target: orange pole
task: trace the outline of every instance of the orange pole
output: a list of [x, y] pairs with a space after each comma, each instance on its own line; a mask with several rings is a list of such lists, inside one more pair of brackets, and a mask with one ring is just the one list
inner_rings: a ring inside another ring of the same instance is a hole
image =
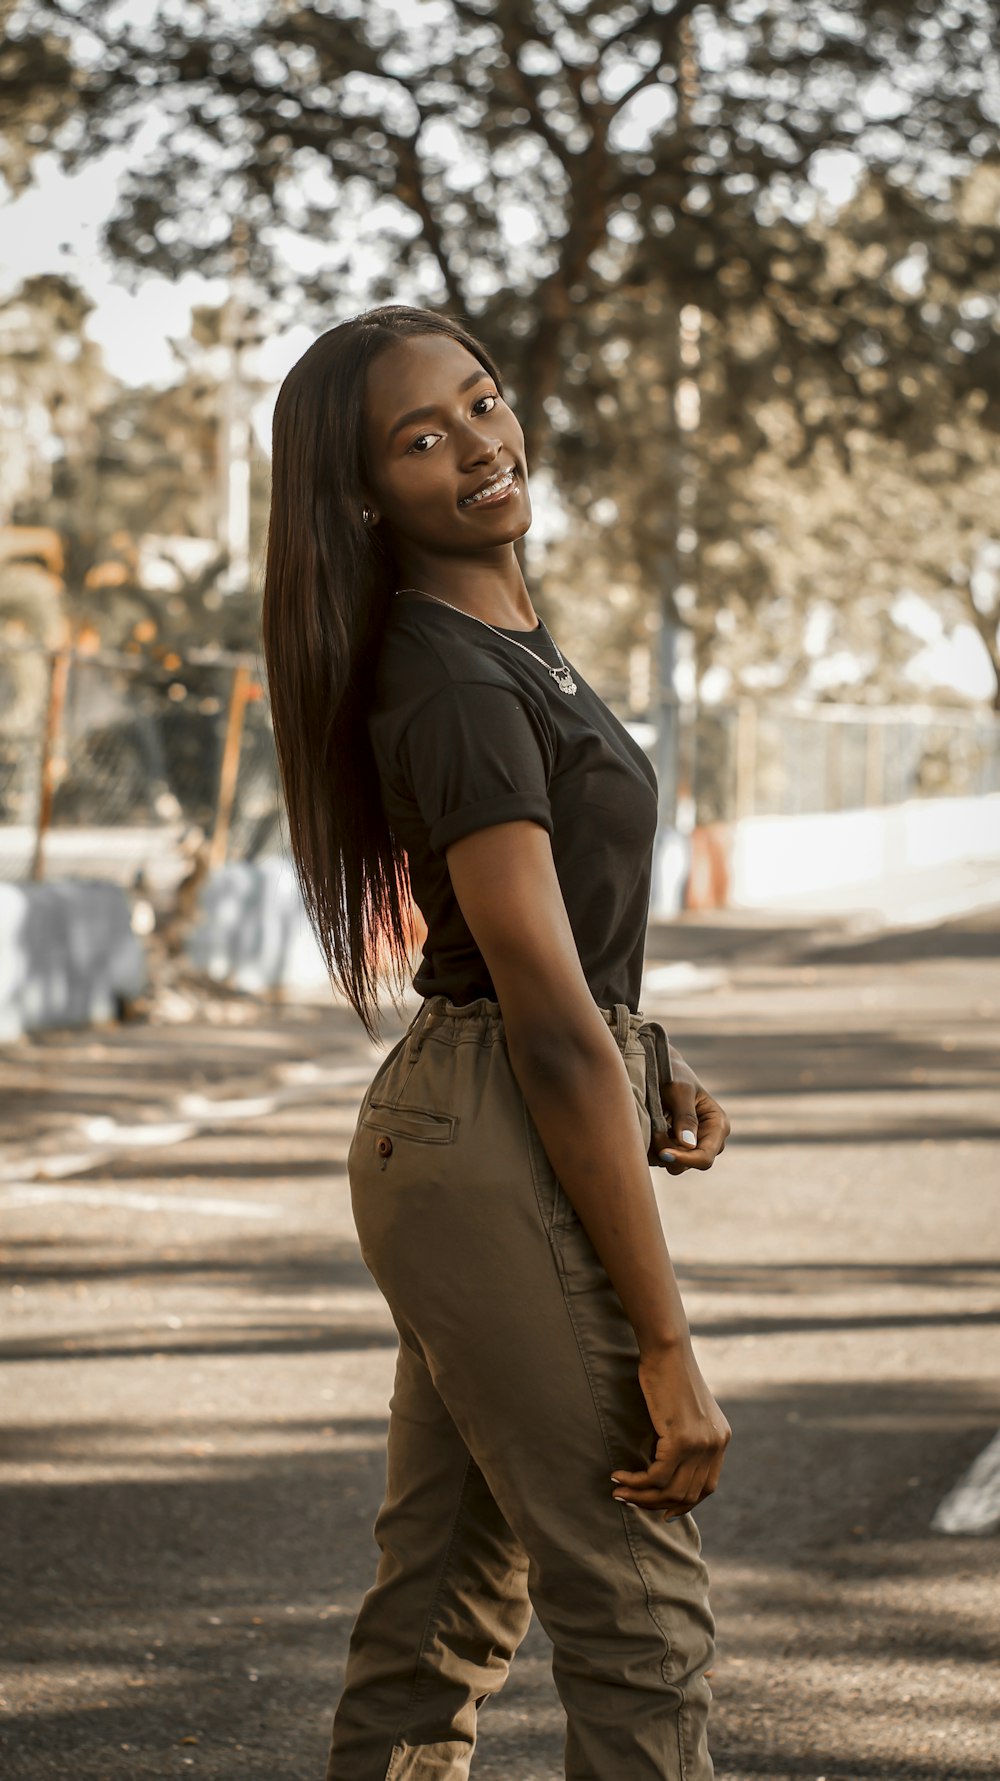
[[51, 824], [55, 788], [60, 775], [56, 752], [68, 686], [71, 651], [65, 647], [54, 652], [50, 659], [49, 685], [40, 766], [40, 784], [35, 843], [30, 875], [32, 880], [39, 881], [44, 877], [44, 841]]
[[248, 668], [241, 663], [234, 671], [229, 702], [216, 808], [216, 816], [208, 858], [209, 868], [214, 870], [224, 864], [226, 858], [237, 783], [242, 736], [246, 705], [252, 693], [252, 684]]

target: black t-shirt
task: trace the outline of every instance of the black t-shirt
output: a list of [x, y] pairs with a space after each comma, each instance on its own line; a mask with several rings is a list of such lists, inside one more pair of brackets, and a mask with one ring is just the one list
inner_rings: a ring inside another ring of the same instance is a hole
[[556, 667], [559, 659], [546, 627], [497, 635], [468, 615], [416, 595], [399, 594], [390, 602], [369, 722], [387, 818], [398, 843], [407, 851], [412, 892], [429, 930], [413, 987], [424, 996], [445, 993], [456, 1005], [497, 994], [455, 897], [444, 853], [453, 842], [477, 829], [515, 820], [534, 820], [550, 833], [555, 867], [588, 986], [600, 1007], [620, 1002], [638, 1010], [657, 811], [656, 776], [643, 750], [574, 667], [575, 697], [562, 693], [546, 669], [511, 638]]

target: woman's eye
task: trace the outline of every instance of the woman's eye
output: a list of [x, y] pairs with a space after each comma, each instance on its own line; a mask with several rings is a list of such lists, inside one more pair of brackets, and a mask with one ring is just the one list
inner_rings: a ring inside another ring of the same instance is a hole
[[[426, 455], [440, 435], [436, 433], [428, 433], [419, 436], [412, 441], [408, 450], [419, 455]], [[499, 400], [495, 393], [483, 395], [476, 399], [472, 405], [473, 413], [489, 413]]]

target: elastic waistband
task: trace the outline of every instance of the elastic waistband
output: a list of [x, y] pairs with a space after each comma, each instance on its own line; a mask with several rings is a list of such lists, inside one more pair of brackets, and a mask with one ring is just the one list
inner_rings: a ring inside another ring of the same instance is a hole
[[[668, 1037], [660, 1022], [645, 1020], [640, 1012], [633, 1013], [626, 1004], [618, 1003], [609, 1008], [600, 1007], [600, 1013], [614, 1033], [619, 1048], [623, 1053], [630, 1037], [638, 1037], [644, 1056], [645, 1100], [653, 1133], [649, 1160], [659, 1160], [661, 1148], [669, 1142], [668, 1124], [662, 1105], [661, 1090], [672, 1078]], [[450, 1028], [453, 1034], [464, 1031], [472, 1037], [477, 1027], [484, 1038], [498, 1036], [503, 1024], [499, 1003], [489, 998], [479, 998], [463, 1005], [455, 1005], [444, 995], [426, 997], [407, 1029], [405, 1043], [409, 1057], [415, 1058], [429, 1032], [437, 1027]]]
[[[502, 1028], [503, 1022], [499, 1003], [489, 998], [478, 998], [466, 1004], [455, 1005], [443, 994], [425, 998], [410, 1023], [406, 1035], [411, 1054], [417, 1053], [429, 1031], [438, 1027], [449, 1026], [471, 1033], [477, 1024], [485, 1032], [491, 1028]], [[637, 1035], [645, 1023], [641, 1013], [633, 1013], [625, 1003], [618, 1003], [599, 1010], [608, 1025], [614, 1032], [619, 1048], [623, 1049], [629, 1037]]]

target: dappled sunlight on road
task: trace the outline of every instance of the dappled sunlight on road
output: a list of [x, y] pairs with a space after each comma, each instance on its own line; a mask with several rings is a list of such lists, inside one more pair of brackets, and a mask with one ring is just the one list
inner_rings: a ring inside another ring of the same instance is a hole
[[[338, 1010], [302, 1015], [250, 1005], [235, 1045], [208, 1026], [37, 1037], [3, 1060], [24, 1120], [20, 1164], [0, 1181], [6, 1235], [0, 1265], [9, 1296], [0, 1359], [6, 1432], [0, 1486], [12, 1544], [3, 1590], [13, 1623], [5, 1691], [8, 1731], [24, 1775], [91, 1781], [126, 1771], [138, 1781], [200, 1768], [220, 1781], [274, 1781], [274, 1750], [290, 1778], [320, 1774], [348, 1631], [372, 1570], [396, 1332], [356, 1248], [344, 1162], [360, 1090], [378, 1057]], [[655, 1180], [703, 1364], [735, 1428], [720, 1491], [699, 1513], [720, 1626], [714, 1735], [718, 1781], [945, 1781], [985, 1781], [995, 1772], [988, 1727], [1000, 1708], [990, 1661], [996, 1540], [950, 1539], [931, 1530], [936, 1507], [995, 1432], [1000, 1351], [1000, 1258], [995, 1211], [995, 1063], [1000, 984], [993, 932], [984, 921], [837, 948], [826, 934], [717, 931], [725, 975], [696, 975], [666, 1001], [647, 1001], [734, 1117], [732, 1142], [712, 1173]], [[475, 1775], [483, 1781], [554, 1781], [561, 1775], [562, 1717], [549, 1675], [547, 1641], [533, 1624], [503, 1695], [484, 1712]], [[169, 1143], [127, 1142], [127, 1130], [162, 1119], [186, 1094], [193, 1130]], [[81, 1121], [115, 1123], [123, 1140], [74, 1161]], [[691, 929], [696, 957], [709, 947], [705, 923]]]

